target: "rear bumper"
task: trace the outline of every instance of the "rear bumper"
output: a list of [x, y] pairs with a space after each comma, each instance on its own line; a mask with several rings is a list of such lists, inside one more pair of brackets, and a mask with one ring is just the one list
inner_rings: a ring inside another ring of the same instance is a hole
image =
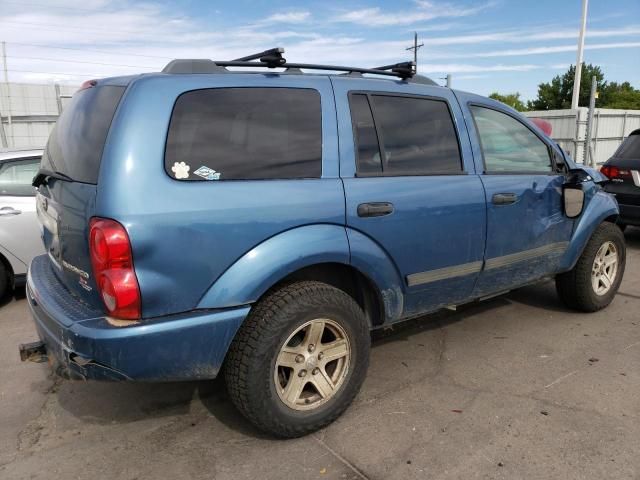
[[26, 290], [28, 303], [39, 336], [46, 346], [46, 353], [60, 375], [78, 379], [164, 381], [206, 379], [216, 378], [233, 337], [249, 311], [249, 306], [220, 310], [201, 310], [170, 316], [143, 320], [137, 323], [118, 326], [118, 321], [105, 317], [94, 310], [81, 306], [59, 282], [52, 280], [49, 274], [51, 267], [46, 256], [35, 258], [29, 270]]

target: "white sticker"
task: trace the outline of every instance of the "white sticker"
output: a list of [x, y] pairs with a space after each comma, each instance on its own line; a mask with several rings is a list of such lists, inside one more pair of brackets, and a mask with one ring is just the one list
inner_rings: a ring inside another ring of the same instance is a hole
[[193, 173], [199, 176], [208, 180], [219, 180], [221, 175], [221, 173], [215, 170], [205, 166], [201, 166], [195, 171]]
[[189, 177], [189, 174], [190, 166], [188, 165], [184, 162], [175, 162], [171, 169], [174, 173], [175, 178], [178, 179], [184, 179]]

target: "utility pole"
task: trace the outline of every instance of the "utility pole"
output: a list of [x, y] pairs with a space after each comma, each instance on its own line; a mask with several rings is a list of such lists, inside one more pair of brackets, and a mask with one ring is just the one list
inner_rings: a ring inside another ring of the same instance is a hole
[[[2, 54], [3, 62], [4, 78], [6, 86], [7, 96], [7, 112], [10, 141], [6, 141], [7, 145], [13, 147], [14, 145], [13, 129], [12, 124], [12, 113], [10, 87], [9, 83], [7, 62], [6, 51], [6, 45], [4, 41], [2, 43]], [[1, 121], [1, 115], [0, 117], [0, 123]]]
[[415, 62], [417, 68], [417, 55], [418, 49], [424, 46], [424, 43], [422, 43], [418, 44], [418, 36], [417, 32], [414, 32], [414, 45], [410, 47], [406, 48], [406, 50], [413, 50], [414, 56], [414, 64]]
[[579, 97], [582, 65], [583, 61], [583, 52], [587, 18], [588, 0], [582, 0], [582, 18], [578, 44], [577, 56], [574, 79], [571, 109], [577, 109], [579, 105]]

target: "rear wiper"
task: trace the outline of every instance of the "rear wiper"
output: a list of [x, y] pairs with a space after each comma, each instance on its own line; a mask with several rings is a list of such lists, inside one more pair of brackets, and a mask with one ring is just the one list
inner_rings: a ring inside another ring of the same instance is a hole
[[60, 179], [58, 180], [74, 181], [71, 177], [63, 173], [42, 168], [40, 168], [34, 177], [32, 182], [32, 186], [37, 187], [43, 184], [47, 178], [51, 178]]

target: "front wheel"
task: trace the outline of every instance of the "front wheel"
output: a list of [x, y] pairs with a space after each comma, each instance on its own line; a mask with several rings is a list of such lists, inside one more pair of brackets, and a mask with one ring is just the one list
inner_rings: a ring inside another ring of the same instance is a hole
[[592, 236], [575, 266], [571, 271], [556, 276], [556, 285], [559, 296], [568, 307], [587, 312], [594, 312], [602, 309], [609, 305], [618, 291], [624, 274], [626, 258], [626, 250], [624, 236], [619, 227], [611, 223], [605, 222], [598, 227]]
[[362, 310], [352, 298], [342, 291], [323, 283], [306, 281], [289, 285], [268, 294], [255, 306], [237, 334], [230, 348], [225, 365], [225, 378], [230, 397], [235, 406], [259, 429], [280, 437], [296, 437], [315, 431], [336, 419], [349, 405], [361, 387], [368, 366], [370, 339], [368, 323]]

